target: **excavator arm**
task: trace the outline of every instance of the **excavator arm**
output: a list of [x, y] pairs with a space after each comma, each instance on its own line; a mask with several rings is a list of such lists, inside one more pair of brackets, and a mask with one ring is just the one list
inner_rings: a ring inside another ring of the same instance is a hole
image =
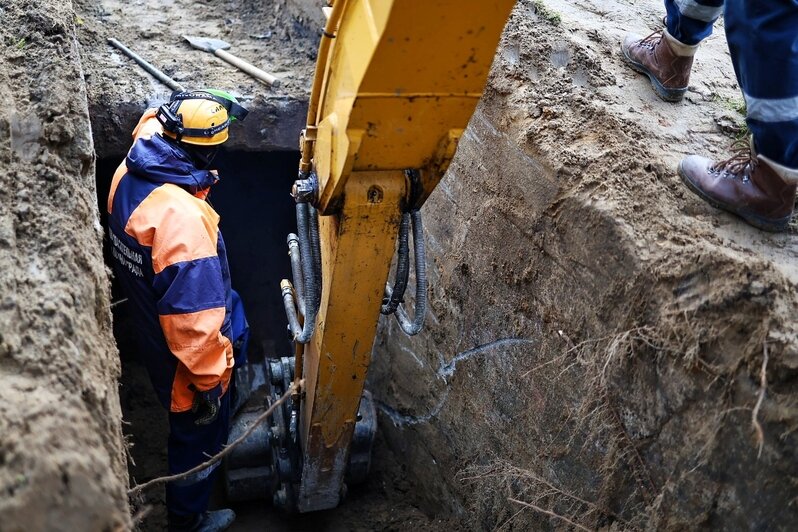
[[[305, 130], [302, 134], [300, 174], [292, 192], [297, 202], [298, 234], [288, 237], [295, 280], [282, 282], [283, 296], [296, 347], [295, 357], [272, 365], [273, 398], [294, 379], [304, 378], [304, 387], [274, 420], [270, 440], [273, 450], [269, 484], [278, 505], [304, 512], [332, 508], [338, 505], [347, 476], [363, 477], [363, 466], [352, 472], [355, 455], [369, 452], [375, 426], [372, 400], [363, 392], [379, 315], [396, 310], [406, 332], [415, 334], [423, 321], [425, 286], [420, 208], [444, 174], [457, 149], [458, 142], [482, 94], [500, 36], [515, 0], [335, 0], [325, 11], [329, 19], [323, 30]], [[408, 240], [412, 221], [415, 247], [417, 316], [400, 303], [402, 294], [385, 290], [399, 237], [399, 272], [394, 290], [407, 280]], [[370, 425], [363, 430], [356, 429], [365, 422]]]

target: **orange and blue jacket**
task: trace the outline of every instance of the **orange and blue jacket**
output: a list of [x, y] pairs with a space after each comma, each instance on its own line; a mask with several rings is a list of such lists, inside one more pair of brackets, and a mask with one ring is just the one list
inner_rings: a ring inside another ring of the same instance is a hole
[[153, 110], [147, 110], [133, 133], [134, 144], [114, 175], [107, 205], [113, 268], [131, 307], [142, 357], [161, 403], [172, 412], [181, 412], [191, 409], [195, 390], [210, 390], [219, 385], [226, 391], [234, 362], [231, 335], [231, 286], [224, 242], [218, 228], [219, 216], [205, 199], [210, 187], [218, 178], [213, 172], [196, 168], [187, 155], [162, 138], [162, 130]]

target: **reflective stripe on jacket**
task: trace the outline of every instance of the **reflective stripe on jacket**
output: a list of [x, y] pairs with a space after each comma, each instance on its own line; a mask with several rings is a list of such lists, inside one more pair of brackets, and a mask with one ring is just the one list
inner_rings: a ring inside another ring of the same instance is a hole
[[212, 172], [197, 169], [185, 154], [164, 140], [154, 110], [147, 110], [133, 133], [134, 143], [126, 159], [115, 172], [108, 200], [109, 230], [114, 271], [129, 301], [138, 336], [141, 355], [162, 405], [174, 413], [191, 409], [194, 394], [189, 385], [201, 391], [211, 389], [220, 383], [226, 391], [234, 362], [231, 335], [230, 315], [232, 303], [229, 272], [224, 243], [218, 228], [219, 216], [205, 200], [209, 187], [218, 179]]

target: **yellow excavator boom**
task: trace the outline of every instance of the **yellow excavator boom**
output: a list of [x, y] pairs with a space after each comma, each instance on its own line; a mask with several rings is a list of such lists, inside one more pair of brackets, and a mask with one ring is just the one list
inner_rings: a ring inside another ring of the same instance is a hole
[[[335, 507], [340, 499], [353, 431], [369, 365], [374, 338], [402, 215], [406, 210], [419, 209], [444, 174], [455, 153], [458, 142], [482, 94], [503, 28], [515, 0], [334, 0], [322, 38], [306, 127], [301, 139], [301, 174], [309, 182], [298, 186], [319, 212], [322, 288], [314, 335], [297, 356], [297, 375], [305, 378], [299, 426], [302, 453], [300, 485], [295, 499], [298, 510], [304, 512]], [[418, 170], [414, 183], [408, 178], [407, 169]]]

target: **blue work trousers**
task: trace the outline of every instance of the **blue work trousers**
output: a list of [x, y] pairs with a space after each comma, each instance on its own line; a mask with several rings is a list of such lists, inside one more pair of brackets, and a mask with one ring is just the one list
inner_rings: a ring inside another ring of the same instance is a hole
[[[168, 465], [170, 474], [182, 473], [208, 460], [208, 458], [220, 452], [227, 441], [230, 421], [230, 390], [221, 397], [221, 405], [218, 417], [212, 424], [199, 426], [195, 424], [196, 415], [191, 412], [169, 413], [170, 432], [168, 443]], [[179, 516], [186, 516], [206, 512], [216, 474], [222, 462], [218, 462], [212, 466], [193, 475], [186, 479], [168, 483], [166, 489], [166, 503], [168, 511]]]
[[[230, 380], [227, 392], [222, 396], [219, 416], [212, 424], [205, 426], [197, 426], [194, 422], [197, 416], [190, 412], [176, 413], [169, 413], [170, 431], [168, 443], [168, 462], [170, 474], [182, 473], [198, 465], [219, 452], [227, 441], [229, 431], [232, 403], [235, 399], [236, 389], [235, 373]], [[166, 490], [166, 503], [169, 513], [184, 516], [206, 512], [217, 469], [222, 463], [218, 464], [187, 479], [168, 484]], [[249, 328], [241, 299], [236, 290], [231, 290], [232, 307], [231, 312], [231, 333], [234, 349], [235, 363], [234, 367], [238, 370], [247, 364], [247, 352], [249, 337]]]
[[691, 45], [697, 44], [711, 34], [713, 23], [724, 13], [726, 34], [734, 68], [747, 105], [747, 123], [754, 137], [757, 152], [790, 169], [798, 169], [798, 0], [686, 0], [665, 0], [668, 32], [679, 41]]

